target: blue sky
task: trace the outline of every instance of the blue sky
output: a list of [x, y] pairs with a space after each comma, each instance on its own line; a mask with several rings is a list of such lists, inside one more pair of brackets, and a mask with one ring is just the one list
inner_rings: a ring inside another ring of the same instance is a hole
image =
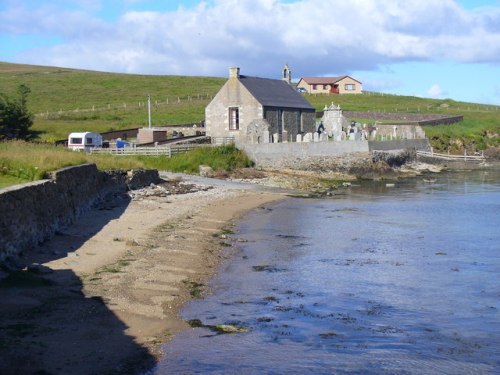
[[218, 76], [226, 76], [229, 66], [240, 66], [242, 74], [278, 78], [285, 62], [291, 67], [293, 77], [350, 75], [363, 82], [364, 90], [428, 97], [443, 98], [500, 105], [500, 0], [204, 0], [163, 0], [0, 0], [0, 61], [128, 73]]

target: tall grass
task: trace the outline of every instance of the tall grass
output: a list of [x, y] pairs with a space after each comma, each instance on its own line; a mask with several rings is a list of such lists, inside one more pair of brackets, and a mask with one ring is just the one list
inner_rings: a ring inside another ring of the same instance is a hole
[[63, 147], [56, 147], [51, 145], [37, 144], [18, 141], [0, 143], [0, 183], [7, 184], [24, 182], [37, 180], [45, 177], [47, 172], [56, 170], [64, 167], [78, 165], [86, 163], [95, 163], [99, 169], [103, 170], [110, 169], [128, 169], [145, 167], [142, 161], [129, 157], [115, 158], [111, 155], [90, 155], [83, 153], [73, 151]]
[[160, 170], [167, 170], [177, 172], [198, 173], [200, 165], [209, 165], [216, 171], [230, 171], [236, 168], [241, 168], [251, 166], [252, 162], [243, 152], [238, 150], [234, 145], [228, 145], [216, 147], [204, 147], [193, 150], [185, 154], [177, 155], [170, 159], [163, 156], [132, 156], [97, 154], [89, 154], [81, 152], [76, 152], [63, 147], [58, 147], [46, 144], [38, 144], [16, 141], [0, 143], [0, 188], [14, 184], [43, 179], [47, 173], [64, 167], [78, 165], [86, 163], [95, 163], [100, 170], [114, 170], [118, 169], [127, 170], [135, 168], [152, 168]]
[[149, 167], [176, 172], [189, 173], [199, 173], [199, 165], [207, 165], [216, 171], [231, 171], [237, 168], [243, 168], [252, 166], [253, 162], [249, 159], [245, 153], [239, 150], [233, 145], [225, 145], [217, 147], [201, 147], [184, 154], [180, 154], [176, 155], [171, 158], [161, 157], [155, 159], [146, 157], [140, 157], [143, 162]]

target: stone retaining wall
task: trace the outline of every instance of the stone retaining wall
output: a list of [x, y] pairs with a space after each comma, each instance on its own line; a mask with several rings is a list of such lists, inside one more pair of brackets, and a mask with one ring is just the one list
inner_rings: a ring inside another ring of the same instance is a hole
[[[409, 124], [424, 126], [443, 124], [451, 124], [463, 121], [463, 116], [459, 115], [422, 114], [410, 113], [392, 113], [370, 112], [348, 111], [343, 111], [344, 116], [349, 119], [354, 118], [359, 118], [370, 119], [378, 121], [386, 121], [391, 120], [398, 121], [398, 124], [405, 121]], [[390, 125], [389, 123], [385, 123], [386, 125]]]
[[48, 179], [10, 187], [0, 190], [0, 255], [0, 264], [4, 263], [9, 257], [15, 257], [24, 251], [28, 250], [49, 239], [61, 228], [70, 224], [97, 201], [110, 192], [125, 191], [129, 188], [137, 188], [159, 181], [158, 171], [154, 170], [118, 171], [99, 172], [94, 164], [86, 164], [78, 166], [65, 168], [51, 173]]
[[418, 140], [404, 140], [377, 142], [367, 141], [346, 141], [324, 142], [304, 142], [282, 143], [243, 144], [239, 146], [243, 149], [250, 158], [259, 166], [270, 168], [287, 168], [308, 170], [310, 166], [317, 165], [319, 160], [325, 166], [330, 164], [327, 160], [337, 163], [341, 158], [353, 159], [353, 155], [357, 155], [358, 158], [370, 158], [370, 152], [374, 150], [381, 150], [385, 151], [410, 149], [427, 150], [429, 146], [428, 140], [424, 139]]

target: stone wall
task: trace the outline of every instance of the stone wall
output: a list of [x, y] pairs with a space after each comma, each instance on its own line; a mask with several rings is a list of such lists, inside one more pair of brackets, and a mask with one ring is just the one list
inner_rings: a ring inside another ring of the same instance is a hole
[[303, 142], [268, 144], [243, 144], [239, 145], [254, 162], [259, 166], [273, 168], [309, 169], [309, 166], [318, 165], [320, 160], [323, 165], [328, 166], [327, 160], [335, 163], [342, 158], [348, 156], [349, 160], [353, 154], [363, 158], [370, 158], [371, 152], [375, 150], [387, 151], [392, 150], [402, 150], [409, 149], [426, 150], [430, 147], [428, 141], [424, 140], [404, 140], [377, 142], [367, 141], [346, 141], [324, 142]]
[[424, 114], [408, 113], [393, 113], [371, 112], [347, 111], [343, 111], [344, 116], [350, 119], [355, 118], [371, 119], [377, 121], [388, 121], [393, 120], [399, 123], [406, 121], [415, 125], [425, 126], [443, 124], [451, 124], [463, 121], [463, 116], [457, 115]]
[[65, 168], [51, 173], [48, 179], [10, 187], [0, 190], [0, 255], [0, 264], [4, 263], [9, 257], [15, 257], [24, 251], [31, 249], [51, 238], [58, 230], [70, 224], [97, 201], [109, 193], [115, 191], [125, 191], [129, 188], [141, 187], [159, 181], [158, 171], [154, 170], [140, 170], [128, 172], [116, 171], [102, 172], [97, 170], [95, 164], [86, 164], [78, 166]]
[[[233, 77], [228, 80], [205, 109], [205, 125], [206, 135], [214, 138], [225, 137], [234, 137], [236, 143], [245, 142], [247, 135], [247, 127], [253, 120], [262, 118], [263, 109], [261, 105], [243, 85], [239, 82], [238, 78]], [[228, 110], [231, 106], [239, 109], [239, 130], [229, 130], [229, 114]]]
[[412, 140], [399, 140], [377, 141], [372, 141], [368, 142], [370, 151], [383, 151], [402, 150], [411, 149], [421, 151], [430, 151], [431, 147], [428, 139], [414, 139]]
[[[315, 115], [314, 111], [310, 111], [294, 109], [282, 109], [265, 107], [264, 112], [264, 117], [269, 124], [269, 131], [270, 135], [279, 134], [279, 142], [295, 142], [297, 135], [302, 131], [302, 133], [315, 132]], [[279, 117], [278, 112], [281, 112], [281, 119], [283, 126], [281, 135], [279, 132], [282, 126], [279, 126], [278, 121]]]

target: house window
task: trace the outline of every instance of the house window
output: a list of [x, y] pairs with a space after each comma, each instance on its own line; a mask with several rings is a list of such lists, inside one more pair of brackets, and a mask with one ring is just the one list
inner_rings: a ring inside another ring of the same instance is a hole
[[323, 85], [323, 90], [328, 90], [329, 86], [327, 85]]
[[229, 108], [229, 130], [239, 130], [239, 108], [237, 107], [233, 107]]
[[354, 91], [355, 89], [355, 84], [345, 84], [345, 90], [348, 91]]
[[317, 89], [317, 85], [315, 84], [313, 84], [312, 87], [313, 90], [316, 90]]

